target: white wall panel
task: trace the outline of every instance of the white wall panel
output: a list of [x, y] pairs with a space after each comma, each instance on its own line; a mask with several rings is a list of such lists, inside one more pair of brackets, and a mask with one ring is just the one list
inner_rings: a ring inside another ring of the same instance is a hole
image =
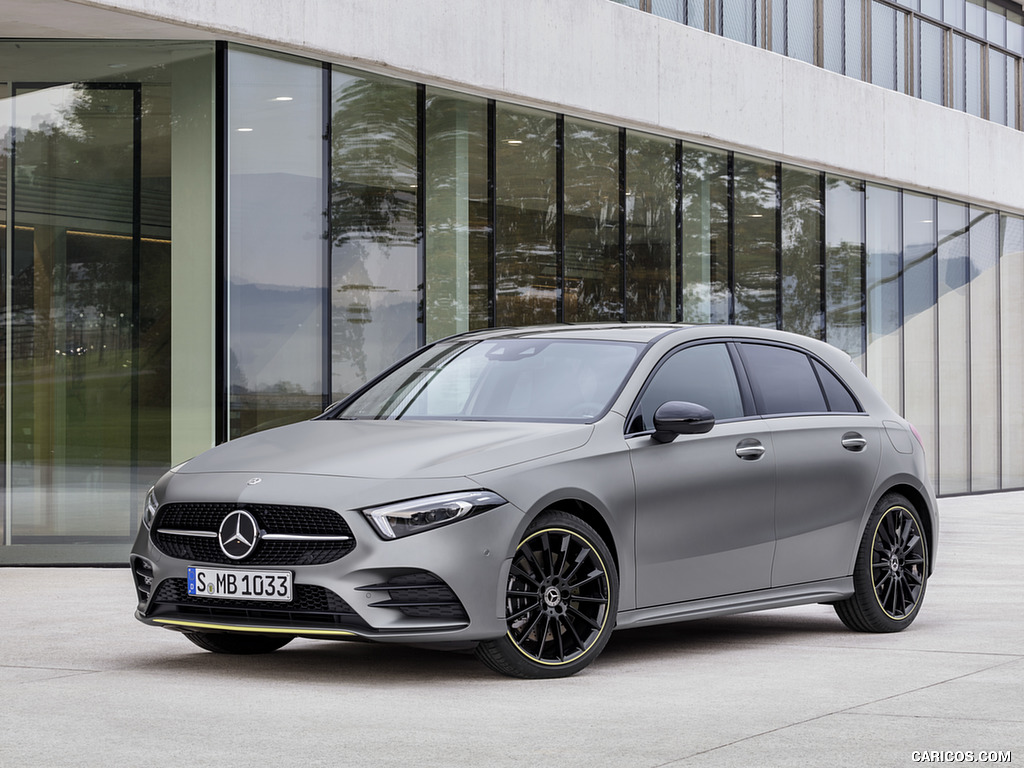
[[[24, 14], [54, 16], [55, 8], [70, 7], [81, 17], [82, 6], [119, 10], [131, 16], [130, 31], [140, 37], [140, 16], [184, 26], [182, 35], [215, 37], [282, 49], [504, 99], [745, 150], [871, 180], [882, 181], [1018, 212], [1024, 212], [1024, 133], [641, 12], [604, 0], [575, 0], [571, 3], [548, 0], [433, 0], [427, 3], [404, 0], [166, 0], [79, 0], [73, 3], [37, 0], [38, 13], [21, 0], [0, 0], [0, 10], [16, 3]], [[119, 35], [109, 19], [99, 28], [68, 25], [66, 36]], [[167, 37], [167, 25], [157, 25], [152, 36]]]

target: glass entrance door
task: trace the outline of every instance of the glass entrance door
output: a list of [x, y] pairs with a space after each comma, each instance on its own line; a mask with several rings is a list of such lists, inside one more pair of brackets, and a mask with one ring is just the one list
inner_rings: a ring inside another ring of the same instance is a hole
[[11, 84], [6, 172], [7, 207], [7, 252], [4, 281], [7, 322], [4, 327], [5, 491], [4, 544], [122, 543], [130, 539], [136, 526], [138, 441], [139, 333], [141, 86], [129, 83], [15, 84]]

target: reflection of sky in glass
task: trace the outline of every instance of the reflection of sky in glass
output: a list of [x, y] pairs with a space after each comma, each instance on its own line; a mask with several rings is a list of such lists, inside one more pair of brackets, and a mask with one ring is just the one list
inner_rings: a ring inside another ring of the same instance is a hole
[[321, 277], [320, 255], [323, 226], [321, 191], [322, 149], [321, 68], [239, 51], [231, 51], [228, 113], [230, 236], [231, 274], [233, 282], [281, 285], [297, 287], [318, 285]]
[[934, 263], [936, 250], [935, 233], [935, 200], [928, 196], [904, 193], [904, 311], [905, 319], [930, 308], [935, 302], [935, 280]]
[[76, 91], [68, 86], [55, 86], [40, 90], [20, 93], [12, 99], [12, 122], [17, 131], [40, 130], [46, 125], [55, 126], [67, 131], [73, 131], [78, 127], [67, 120], [66, 116], [70, 113], [77, 95]]

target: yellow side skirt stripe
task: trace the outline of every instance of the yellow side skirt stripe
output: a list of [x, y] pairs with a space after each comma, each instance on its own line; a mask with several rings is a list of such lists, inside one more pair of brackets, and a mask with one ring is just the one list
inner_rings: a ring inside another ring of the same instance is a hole
[[202, 629], [267, 634], [310, 635], [343, 636], [355, 637], [355, 633], [346, 631], [336, 630], [296, 628], [279, 628], [224, 625], [166, 619], [153, 619], [154, 623]]

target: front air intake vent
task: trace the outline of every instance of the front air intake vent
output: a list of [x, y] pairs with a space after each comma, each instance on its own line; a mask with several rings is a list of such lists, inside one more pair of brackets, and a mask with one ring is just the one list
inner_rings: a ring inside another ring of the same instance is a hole
[[212, 598], [188, 595], [187, 579], [171, 578], [161, 582], [148, 609], [147, 617], [264, 624], [268, 626], [286, 626], [296, 628], [344, 628], [367, 629], [368, 625], [356, 614], [347, 602], [331, 590], [318, 585], [296, 584], [292, 602], [274, 602]]
[[153, 582], [153, 568], [150, 562], [140, 557], [133, 557], [131, 560], [131, 567], [136, 588], [138, 601], [141, 609], [149, 600], [152, 592]]
[[359, 591], [387, 593], [389, 599], [369, 604], [370, 607], [396, 609], [406, 616], [412, 618], [442, 619], [448, 621], [468, 621], [468, 616], [463, 605], [450, 587], [435, 574], [425, 571], [411, 571], [392, 576], [384, 583], [361, 587]]

